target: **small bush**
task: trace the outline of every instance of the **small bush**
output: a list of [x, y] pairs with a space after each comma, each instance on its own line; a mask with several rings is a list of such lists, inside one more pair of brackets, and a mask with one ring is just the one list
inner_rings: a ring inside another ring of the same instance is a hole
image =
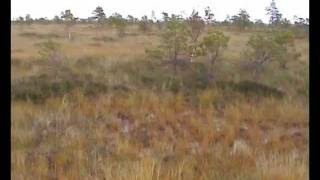
[[93, 37], [92, 40], [97, 41], [108, 42], [112, 42], [116, 40], [112, 37], [104, 36], [100, 37]]
[[100, 43], [90, 43], [87, 45], [91, 46], [96, 47], [101, 47], [103, 45]]
[[239, 92], [249, 97], [251, 96], [262, 97], [272, 96], [276, 97], [281, 98], [285, 95], [284, 92], [277, 90], [277, 89], [266, 85], [251, 81], [242, 81], [238, 83], [230, 82], [220, 81], [216, 83], [217, 87], [223, 89], [223, 90]]
[[68, 73], [63, 76], [54, 78], [54, 77], [45, 74], [37, 76], [33, 76], [26, 78], [16, 80], [12, 82], [12, 88], [11, 93], [12, 99], [29, 100], [33, 102], [41, 102], [47, 98], [61, 96], [72, 91], [73, 89], [78, 88], [82, 89], [86, 95], [94, 95], [100, 92], [104, 92], [108, 89], [106, 85], [93, 81], [91, 77], [86, 75], [78, 76]]
[[163, 58], [164, 54], [164, 52], [160, 49], [146, 49], [145, 52], [148, 58], [152, 60], [161, 60]]
[[18, 34], [22, 37], [34, 38], [43, 39], [57, 38], [61, 38], [61, 36], [57, 34], [53, 33], [44, 34], [40, 34], [33, 32], [26, 32]]

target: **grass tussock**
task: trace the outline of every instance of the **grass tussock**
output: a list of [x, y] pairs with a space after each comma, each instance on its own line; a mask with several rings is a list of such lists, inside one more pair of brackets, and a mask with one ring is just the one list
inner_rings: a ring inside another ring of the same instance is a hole
[[[222, 110], [222, 115], [217, 116], [218, 112], [208, 101], [204, 95], [199, 95], [199, 105], [190, 105], [182, 95], [166, 94], [159, 96], [149, 91], [138, 93], [130, 93], [120, 94], [115, 92], [93, 98], [85, 96], [81, 90], [76, 90], [61, 98], [49, 98], [41, 105], [29, 103], [25, 109], [26, 104], [19, 101], [13, 104], [13, 113], [16, 120], [13, 124], [14, 134], [12, 138], [15, 151], [12, 156], [14, 160], [19, 157], [37, 164], [24, 172], [33, 172], [39, 177], [47, 177], [51, 166], [59, 168], [53, 175], [60, 178], [65, 176], [72, 179], [83, 178], [101, 178], [109, 176], [115, 178], [119, 178], [120, 172], [130, 179], [135, 173], [138, 177], [147, 174], [151, 177], [168, 178], [168, 179], [198, 177], [205, 179], [256, 178], [260, 176], [265, 176], [275, 168], [271, 162], [270, 166], [259, 167], [261, 153], [272, 156], [275, 152], [279, 153], [279, 158], [284, 158], [292, 151], [304, 152], [308, 142], [307, 131], [307, 112], [302, 110], [300, 106], [293, 106], [288, 102], [266, 99], [256, 103], [254, 108], [250, 102], [240, 102], [242, 106], [237, 104], [229, 105]], [[292, 177], [300, 177], [306, 175], [306, 170], [291, 172], [291, 163], [277, 162]], [[293, 159], [292, 163], [299, 163], [301, 168], [308, 162]], [[108, 169], [110, 164], [117, 164], [117, 169]], [[36, 172], [34, 167], [42, 167], [40, 172]], [[14, 169], [20, 169], [19, 164], [15, 164]], [[113, 174], [102, 173], [107, 170]], [[34, 160], [27, 160], [30, 155]], [[53, 113], [53, 109], [58, 110]]]

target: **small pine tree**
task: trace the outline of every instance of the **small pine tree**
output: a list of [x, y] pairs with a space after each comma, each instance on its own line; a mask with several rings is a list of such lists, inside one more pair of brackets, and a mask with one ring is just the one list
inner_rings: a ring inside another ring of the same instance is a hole
[[247, 43], [248, 50], [247, 48], [244, 52], [245, 59], [250, 59], [250, 63], [246, 68], [252, 69], [255, 76], [255, 80], [257, 81], [260, 79], [260, 75], [263, 71], [266, 65], [270, 63], [271, 61], [275, 61], [279, 63], [281, 69], [288, 69], [287, 64], [289, 60], [293, 60], [299, 57], [299, 53], [294, 53], [294, 49], [288, 49], [294, 46], [294, 37], [292, 33], [287, 31], [283, 31], [277, 32], [275, 31], [271, 33], [263, 33], [252, 35], [249, 39]]
[[17, 23], [19, 24], [21, 32], [22, 31], [24, 30], [24, 19], [21, 15], [19, 18], [18, 16]]
[[128, 15], [127, 17], [127, 21], [130, 23], [134, 23], [135, 21], [133, 16], [132, 15]]
[[181, 62], [185, 60], [186, 59], [181, 58], [181, 56], [185, 55], [188, 50], [188, 39], [189, 33], [185, 23], [178, 18], [178, 16], [174, 15], [170, 18], [168, 18], [166, 27], [161, 35], [161, 45], [154, 49], [146, 49], [146, 53], [151, 59], [162, 60], [166, 61], [174, 66], [173, 67], [174, 74], [176, 74], [178, 69], [179, 62]]
[[268, 15], [270, 16], [269, 20], [269, 24], [273, 25], [274, 26], [278, 25], [279, 24], [280, 24], [282, 18], [282, 14], [281, 14], [276, 6], [275, 0], [272, 0], [270, 6], [266, 8], [267, 14]]
[[25, 20], [27, 25], [31, 25], [33, 23], [33, 19], [32, 19], [30, 14], [27, 14], [25, 18]]
[[144, 15], [139, 22], [139, 28], [142, 32], [146, 33], [146, 32], [150, 31], [150, 27], [148, 17], [145, 15]]
[[247, 26], [248, 27], [251, 22], [249, 18], [250, 18], [250, 16], [247, 12], [246, 10], [242, 9], [240, 9], [239, 13], [236, 15], [232, 17], [232, 21], [234, 25], [238, 26], [240, 30], [244, 30]]
[[209, 34], [203, 38], [202, 43], [201, 41], [200, 46], [204, 55], [207, 55], [207, 57], [209, 64], [208, 79], [214, 79], [214, 65], [219, 56], [221, 55], [221, 51], [226, 48], [229, 40], [229, 37], [225, 36], [223, 32], [217, 31], [212, 31], [214, 32], [209, 32]]
[[55, 15], [53, 19], [53, 22], [58, 24], [62, 23], [62, 21], [58, 15]]
[[164, 22], [168, 22], [170, 18], [169, 17], [168, 13], [164, 12], [162, 12]]
[[190, 28], [191, 46], [190, 48], [191, 52], [191, 56], [190, 61], [191, 63], [193, 59], [192, 58], [196, 55], [197, 51], [198, 43], [198, 39], [201, 34], [203, 31], [205, 27], [205, 24], [201, 17], [199, 16], [197, 11], [193, 10], [193, 11], [190, 16], [191, 17], [188, 17], [187, 21]]
[[211, 9], [208, 5], [205, 9], [205, 19], [207, 24], [211, 24], [212, 23], [214, 19], [212, 18], [214, 18], [214, 14], [213, 14]]
[[124, 37], [126, 33], [125, 32], [127, 24], [126, 20], [122, 17], [122, 15], [118, 13], [114, 13], [113, 15], [109, 17], [110, 23], [110, 24], [116, 28], [118, 32], [118, 36], [120, 37]]
[[93, 12], [94, 16], [93, 15], [93, 19], [97, 19], [97, 28], [101, 28], [103, 25], [105, 21], [106, 17], [106, 16], [102, 7], [98, 6]]
[[64, 21], [66, 25], [66, 30], [68, 33], [68, 39], [71, 40], [71, 31], [70, 31], [72, 26], [74, 23], [74, 17], [72, 13], [71, 14], [71, 10], [65, 10], [65, 11], [61, 13], [61, 17]]

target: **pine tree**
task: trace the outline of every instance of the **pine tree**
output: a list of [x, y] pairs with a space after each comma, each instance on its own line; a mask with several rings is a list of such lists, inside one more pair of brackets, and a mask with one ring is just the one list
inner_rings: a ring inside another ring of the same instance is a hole
[[205, 19], [207, 23], [208, 24], [212, 23], [214, 15], [212, 12], [211, 8], [209, 6], [205, 8]]
[[246, 26], [247, 27], [250, 23], [250, 16], [247, 12], [246, 10], [242, 9], [240, 9], [239, 13], [231, 18], [233, 23], [239, 27], [241, 29], [239, 30], [244, 30]]
[[194, 61], [193, 60], [193, 57], [197, 54], [196, 52], [198, 44], [198, 39], [203, 31], [205, 26], [205, 24], [202, 18], [198, 15], [199, 13], [195, 10], [193, 10], [190, 16], [191, 17], [188, 17], [187, 21], [189, 25], [190, 29], [191, 42], [190, 51], [191, 56], [190, 57], [190, 62]]
[[74, 22], [74, 17], [72, 13], [71, 14], [71, 10], [65, 10], [65, 11], [61, 13], [61, 18], [64, 19], [64, 20], [66, 24], [66, 30], [68, 33], [68, 39], [71, 40], [71, 34], [70, 29]]
[[274, 25], [276, 25], [280, 23], [282, 18], [282, 14], [281, 14], [276, 6], [275, 0], [272, 0], [272, 1], [269, 7], [266, 8], [267, 14], [268, 15], [270, 16], [269, 23], [269, 24]]
[[32, 19], [30, 14], [27, 14], [25, 18], [26, 23], [27, 25], [31, 25], [33, 21], [33, 19]]
[[98, 26], [102, 26], [106, 17], [106, 16], [102, 7], [98, 6], [93, 12], [94, 15], [93, 18], [98, 20]]

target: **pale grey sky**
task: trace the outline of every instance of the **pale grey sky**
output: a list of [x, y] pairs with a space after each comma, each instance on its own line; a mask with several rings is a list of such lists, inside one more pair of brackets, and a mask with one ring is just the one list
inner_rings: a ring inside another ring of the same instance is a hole
[[[50, 19], [54, 17], [54, 15], [60, 15], [61, 11], [66, 9], [70, 9], [76, 17], [85, 18], [92, 15], [92, 11], [98, 6], [102, 6], [107, 16], [110, 16], [112, 13], [117, 12], [121, 14], [125, 17], [129, 14], [140, 19], [144, 15], [151, 16], [151, 11], [154, 10], [157, 18], [162, 18], [161, 12], [176, 13], [176, 14], [181, 13], [185, 16], [189, 15], [194, 8], [200, 12], [200, 16], [204, 14], [204, 9], [206, 6], [210, 6], [217, 20], [224, 20], [227, 15], [233, 16], [238, 12], [240, 8], [246, 9], [251, 17], [252, 20], [261, 19], [265, 22], [269, 21], [264, 8], [270, 5], [271, 0], [193, 0], [11, 0], [11, 19], [21, 16], [25, 17], [26, 14], [30, 13], [32, 18], [46, 17]], [[283, 16], [291, 20], [292, 20], [294, 15], [305, 18], [309, 17], [309, 0], [276, 0], [276, 4]]]

